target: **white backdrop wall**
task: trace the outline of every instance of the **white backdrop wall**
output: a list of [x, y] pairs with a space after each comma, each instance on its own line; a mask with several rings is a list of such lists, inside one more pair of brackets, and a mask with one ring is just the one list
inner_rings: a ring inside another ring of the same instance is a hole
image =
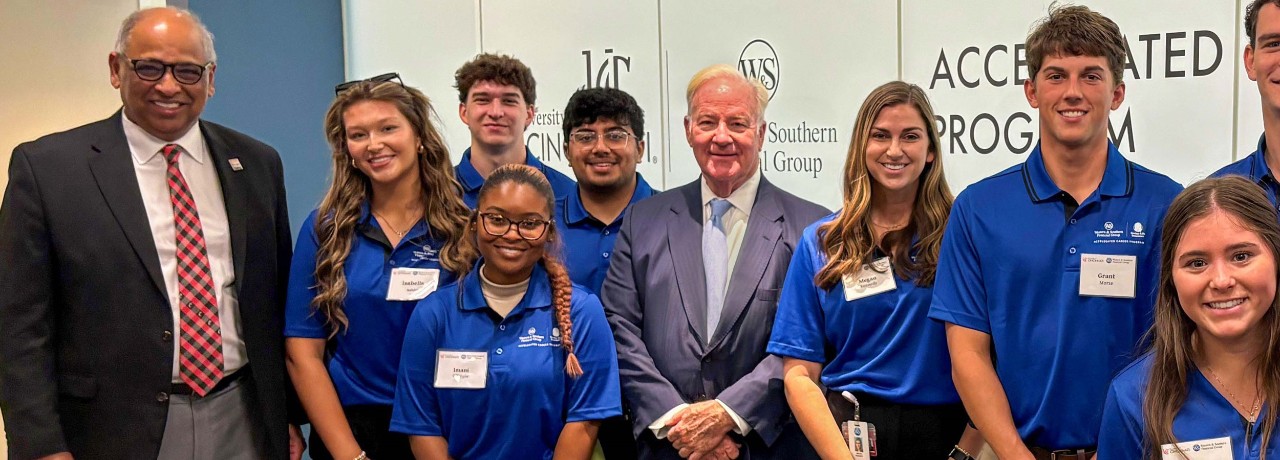
[[[833, 208], [839, 206], [839, 183], [856, 111], [870, 89], [898, 77], [924, 87], [932, 99], [943, 138], [940, 155], [954, 191], [1026, 158], [1036, 139], [1038, 116], [1026, 101], [1021, 84], [1027, 77], [1023, 41], [1033, 22], [1045, 15], [1050, 1], [989, 0], [980, 4], [942, 0], [782, 1], [697, 1], [477, 0], [471, 1], [347, 0], [348, 77], [358, 79], [395, 69], [434, 99], [456, 159], [469, 143], [468, 132], [457, 116], [457, 92], [452, 87], [453, 71], [473, 55], [482, 51], [512, 54], [531, 66], [538, 82], [537, 117], [526, 135], [530, 149], [544, 161], [568, 173], [559, 130], [564, 105], [572, 91], [585, 86], [614, 86], [632, 93], [645, 111], [649, 152], [639, 170], [654, 185], [665, 190], [695, 179], [698, 171], [684, 137], [685, 85], [695, 71], [712, 63], [729, 63], [762, 80], [771, 91], [766, 141], [760, 164], [769, 179], [797, 194]], [[1112, 114], [1112, 139], [1129, 158], [1187, 184], [1254, 150], [1261, 127], [1257, 88], [1241, 69], [1243, 6], [1236, 0], [1081, 1], [1118, 22], [1132, 52], [1124, 73], [1127, 86], [1126, 102]]]

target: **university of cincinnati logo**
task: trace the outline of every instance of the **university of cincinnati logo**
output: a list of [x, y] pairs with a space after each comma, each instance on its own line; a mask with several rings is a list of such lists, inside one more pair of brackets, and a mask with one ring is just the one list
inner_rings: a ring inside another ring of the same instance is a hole
[[759, 80], [768, 91], [770, 100], [776, 95], [780, 80], [780, 62], [774, 49], [765, 39], [754, 39], [745, 46], [740, 54], [738, 65], [739, 71], [748, 77]]

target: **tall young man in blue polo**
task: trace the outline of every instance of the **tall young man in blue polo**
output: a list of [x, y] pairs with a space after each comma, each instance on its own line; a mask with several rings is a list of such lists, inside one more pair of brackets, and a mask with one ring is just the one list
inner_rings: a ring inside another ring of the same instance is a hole
[[[633, 97], [622, 90], [611, 88], [589, 88], [574, 92], [565, 108], [563, 126], [566, 153], [577, 181], [577, 190], [559, 199], [555, 215], [563, 243], [562, 252], [572, 281], [590, 290], [598, 295], [607, 273], [615, 239], [621, 227], [624, 213], [636, 202], [656, 193], [636, 170], [645, 152], [643, 111]], [[636, 458], [636, 448], [630, 425], [622, 416], [605, 420], [601, 425], [598, 438], [606, 458], [613, 460]]]
[[1280, 167], [1280, 82], [1280, 53], [1274, 45], [1280, 44], [1280, 0], [1253, 0], [1245, 10], [1245, 28], [1248, 41], [1243, 54], [1244, 67], [1249, 78], [1257, 83], [1261, 101], [1264, 132], [1258, 142], [1256, 150], [1250, 155], [1215, 172], [1212, 176], [1239, 175], [1251, 179], [1265, 190], [1273, 206], [1280, 206], [1280, 184], [1275, 173]]
[[540, 170], [548, 179], [558, 200], [576, 191], [574, 181], [564, 174], [539, 161], [526, 147], [525, 131], [535, 118], [536, 83], [530, 69], [512, 56], [483, 53], [463, 65], [455, 72], [455, 86], [459, 92], [459, 116], [471, 133], [471, 142], [454, 171], [464, 190], [463, 199], [472, 209], [476, 206], [480, 187], [491, 171], [505, 164], [526, 164]]
[[1108, 381], [1136, 355], [1140, 335], [1149, 327], [1158, 274], [1159, 238], [1166, 207], [1182, 188], [1172, 180], [1125, 159], [1108, 139], [1109, 113], [1122, 105], [1125, 94], [1122, 72], [1127, 53], [1124, 38], [1115, 22], [1081, 5], [1053, 8], [1026, 38], [1028, 76], [1024, 89], [1028, 103], [1039, 112], [1040, 143], [1025, 161], [968, 187], [956, 199], [943, 242], [930, 317], [945, 322], [956, 387], [972, 420], [1000, 459], [1091, 459], [1094, 455]]

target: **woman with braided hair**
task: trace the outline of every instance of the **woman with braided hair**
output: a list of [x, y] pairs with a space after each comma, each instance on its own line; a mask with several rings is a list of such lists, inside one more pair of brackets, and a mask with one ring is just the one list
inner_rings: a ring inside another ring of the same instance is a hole
[[411, 317], [403, 345], [391, 429], [409, 435], [413, 453], [419, 459], [591, 458], [600, 420], [621, 414], [615, 345], [598, 297], [571, 283], [566, 269], [556, 256], [559, 239], [553, 219], [554, 195], [547, 178], [528, 165], [507, 165], [494, 170], [480, 190], [477, 208], [468, 226], [465, 241], [475, 245], [480, 257], [455, 285], [446, 286], [421, 301]]

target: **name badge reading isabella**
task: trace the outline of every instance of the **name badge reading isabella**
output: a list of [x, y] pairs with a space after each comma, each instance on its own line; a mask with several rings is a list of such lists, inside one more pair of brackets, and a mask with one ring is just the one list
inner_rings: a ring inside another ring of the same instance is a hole
[[1134, 298], [1136, 289], [1137, 256], [1115, 255], [1081, 254], [1079, 295], [1086, 296], [1121, 298]]
[[1165, 444], [1161, 446], [1162, 460], [1232, 460], [1233, 456], [1230, 437], [1225, 437], [1185, 442], [1174, 444]]
[[481, 389], [485, 388], [487, 377], [487, 352], [476, 351], [438, 350], [437, 355], [434, 388]]
[[439, 278], [439, 269], [407, 268], [394, 268], [391, 273], [386, 300], [391, 301], [411, 301], [420, 300], [436, 290]]
[[896, 282], [894, 278], [891, 263], [889, 257], [883, 257], [868, 264], [864, 264], [856, 275], [844, 274], [842, 280], [844, 291], [844, 297], [847, 302], [896, 289]]

